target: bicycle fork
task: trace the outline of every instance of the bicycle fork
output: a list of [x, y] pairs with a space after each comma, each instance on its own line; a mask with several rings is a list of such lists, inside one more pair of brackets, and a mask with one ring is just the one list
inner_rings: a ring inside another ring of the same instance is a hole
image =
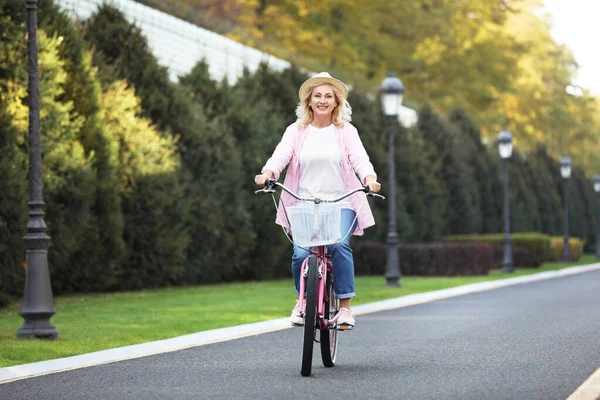
[[[318, 270], [317, 275], [317, 315], [315, 328], [320, 330], [337, 329], [337, 325], [329, 319], [330, 320], [324, 318], [325, 312], [324, 307], [328, 300], [328, 294], [326, 290], [326, 286], [328, 269], [327, 266], [331, 267], [331, 262], [323, 260], [326, 256], [319, 254], [316, 256], [318, 261], [317, 266]], [[309, 272], [308, 258], [316, 255], [312, 254], [303, 261], [301, 271], [301, 275], [299, 293], [300, 304], [304, 304], [305, 298], [306, 282]], [[331, 319], [333, 316], [329, 316]], [[315, 335], [315, 341], [317, 341]]]

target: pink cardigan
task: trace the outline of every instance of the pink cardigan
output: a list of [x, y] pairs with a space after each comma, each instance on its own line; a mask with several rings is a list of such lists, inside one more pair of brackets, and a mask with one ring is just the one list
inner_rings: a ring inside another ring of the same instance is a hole
[[[342, 126], [336, 127], [337, 138], [339, 147], [342, 154], [340, 165], [342, 170], [342, 176], [347, 192], [361, 186], [366, 176], [377, 176], [361, 141], [356, 128], [348, 122]], [[281, 141], [277, 146], [272, 155], [267, 161], [261, 171], [270, 170], [275, 174], [274, 179], [278, 180], [281, 173], [286, 166], [288, 167], [284, 185], [294, 192], [297, 192], [300, 178], [300, 168], [299, 155], [308, 131], [308, 127], [299, 130], [296, 122], [287, 127]], [[374, 218], [366, 198], [366, 193], [358, 192], [348, 198], [352, 207], [357, 213], [357, 226], [353, 234], [359, 236], [363, 234], [365, 229], [375, 224]], [[296, 200], [286, 192], [282, 192], [279, 208], [276, 219], [276, 223], [285, 227], [289, 233], [290, 228], [281, 203], [286, 207], [293, 206]]]

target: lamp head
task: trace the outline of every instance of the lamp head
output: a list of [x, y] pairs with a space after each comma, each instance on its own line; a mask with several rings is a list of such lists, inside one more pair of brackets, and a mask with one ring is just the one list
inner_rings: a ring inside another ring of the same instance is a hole
[[498, 136], [497, 140], [498, 142], [499, 153], [502, 159], [506, 159], [510, 158], [512, 154], [512, 135], [506, 130], [502, 130]]
[[382, 82], [380, 89], [381, 98], [384, 115], [394, 117], [398, 116], [399, 109], [402, 102], [403, 94], [405, 90], [404, 86], [399, 78], [397, 78], [395, 72], [389, 72], [386, 78]]
[[568, 179], [571, 175], [571, 160], [570, 158], [565, 156], [566, 157], [562, 157], [561, 162], [561, 175], [564, 179]]

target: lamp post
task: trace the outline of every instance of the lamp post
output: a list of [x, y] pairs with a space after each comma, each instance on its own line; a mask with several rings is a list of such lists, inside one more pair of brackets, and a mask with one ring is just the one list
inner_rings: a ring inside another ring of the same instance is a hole
[[398, 246], [398, 237], [396, 225], [396, 192], [395, 169], [395, 161], [394, 130], [405, 89], [400, 79], [396, 77], [396, 73], [390, 72], [383, 81], [380, 90], [383, 113], [387, 118], [389, 138], [388, 143], [389, 187], [389, 194], [388, 198], [389, 212], [388, 232], [387, 241], [387, 262], [385, 275], [386, 281], [386, 286], [401, 287], [399, 280], [401, 275]]
[[594, 190], [597, 194], [597, 213], [596, 232], [597, 230], [596, 239], [596, 259], [600, 260], [600, 174], [594, 175]]
[[568, 181], [570, 177], [571, 173], [571, 159], [568, 157], [562, 157], [561, 162], [561, 175], [564, 180], [564, 241], [563, 260], [567, 262], [571, 261], [570, 247], [569, 242], [569, 229], [568, 224], [569, 220], [568, 215]]
[[55, 313], [47, 257], [47, 250], [50, 237], [46, 235], [46, 226], [43, 218], [44, 212], [44, 204], [42, 196], [42, 162], [40, 120], [40, 105], [38, 63], [37, 23], [37, 0], [26, 0], [28, 37], [27, 49], [28, 53], [28, 78], [29, 124], [29, 183], [30, 189], [29, 214], [30, 218], [27, 227], [27, 233], [24, 239], [27, 245], [26, 256], [26, 278], [24, 295], [19, 313], [25, 320], [23, 325], [16, 334], [17, 338], [42, 338], [54, 340], [58, 339], [58, 330], [50, 323], [50, 319]]
[[498, 136], [498, 145], [500, 157], [503, 159], [504, 201], [504, 246], [503, 269], [503, 273], [510, 273], [514, 271], [511, 242], [510, 227], [509, 191], [509, 186], [508, 163], [512, 154], [512, 135], [506, 130], [502, 130]]

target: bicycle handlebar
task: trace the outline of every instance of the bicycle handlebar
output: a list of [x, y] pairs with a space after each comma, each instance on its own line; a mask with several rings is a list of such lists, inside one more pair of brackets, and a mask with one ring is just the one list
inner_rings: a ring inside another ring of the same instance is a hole
[[338, 202], [346, 198], [355, 193], [360, 192], [365, 192], [367, 196], [376, 197], [383, 199], [386, 197], [373, 192], [366, 186], [360, 187], [353, 190], [336, 199], [331, 200], [327, 200], [316, 198], [305, 198], [301, 197], [283, 185], [273, 179], [268, 179], [265, 184], [265, 188], [255, 191], [255, 194], [262, 193], [271, 193], [275, 192], [275, 187], [279, 187], [288, 193], [293, 197], [301, 201], [314, 202], [315, 204], [324, 203], [333, 203]]

